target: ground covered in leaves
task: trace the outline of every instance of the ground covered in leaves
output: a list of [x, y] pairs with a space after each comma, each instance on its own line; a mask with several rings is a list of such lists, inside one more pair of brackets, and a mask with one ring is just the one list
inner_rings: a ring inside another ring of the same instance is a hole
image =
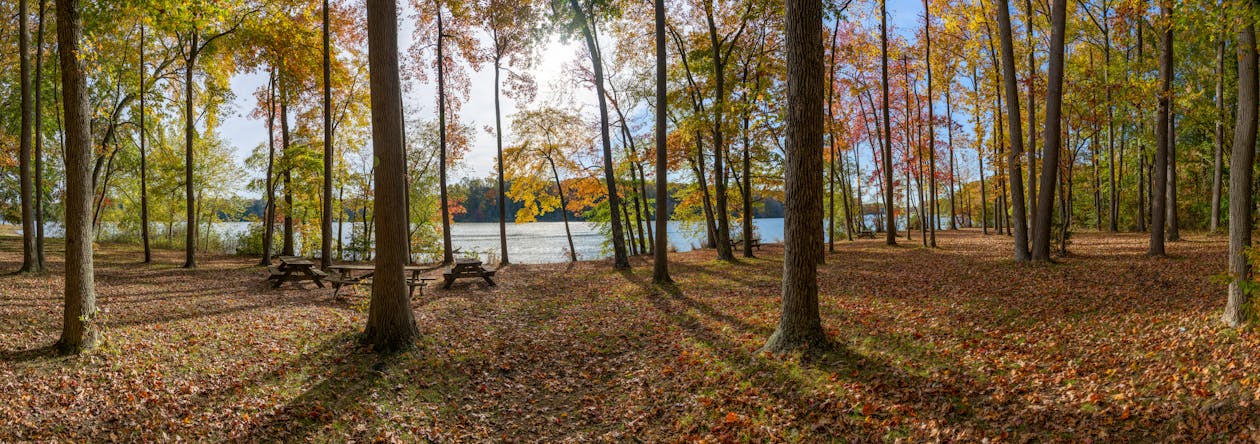
[[[1260, 441], [1260, 333], [1220, 328], [1225, 244], [1221, 238], [1197, 236], [1170, 245], [1170, 258], [1146, 258], [1144, 236], [1077, 234], [1069, 256], [1048, 267], [1010, 262], [1009, 239], [972, 232], [940, 234], [940, 250], [883, 246], [881, 240], [839, 244], [820, 271], [823, 325], [841, 348], [814, 359], [756, 354], [777, 321], [782, 249], [768, 245], [753, 259], [721, 264], [710, 251], [671, 255], [675, 288], [652, 287], [650, 262], [638, 258], [630, 272], [614, 272], [608, 262], [507, 267], [496, 276], [500, 287], [458, 283], [452, 290], [429, 289], [413, 303], [422, 338], [414, 352], [381, 358], [358, 346], [354, 335], [364, 326], [367, 290], [334, 299], [331, 290], [307, 286], [269, 289], [255, 258], [205, 257], [196, 271], [179, 269], [179, 252], [159, 252], [157, 265], [141, 265], [135, 247], [104, 245], [98, 255], [99, 304], [105, 311], [107, 345], [82, 357], [59, 357], [50, 352], [60, 326], [61, 256], [53, 254], [51, 275], [0, 275], [0, 440], [397, 441], [784, 441], [788, 442], [955, 441]], [[17, 239], [0, 239], [0, 270], [16, 270], [21, 262]]]

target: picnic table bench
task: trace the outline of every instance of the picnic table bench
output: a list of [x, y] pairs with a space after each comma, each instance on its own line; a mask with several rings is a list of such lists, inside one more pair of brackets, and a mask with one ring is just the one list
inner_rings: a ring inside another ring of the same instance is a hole
[[862, 238], [875, 239], [876, 236], [874, 232], [865, 230], [861, 230], [857, 232], [857, 236], [858, 238]]
[[[334, 285], [334, 297], [338, 294], [342, 286], [369, 283], [375, 272], [375, 266], [368, 264], [344, 264], [342, 265], [333, 265], [328, 268], [334, 274], [327, 280]], [[403, 268], [407, 275], [407, 284], [409, 288], [409, 297], [413, 296], [416, 288], [420, 288], [421, 297], [423, 295], [423, 289], [426, 283], [437, 279], [422, 276], [421, 274], [430, 268], [414, 265], [408, 265]]]
[[[753, 238], [751, 241], [751, 246], [759, 251], [761, 244], [761, 240], [758, 238]], [[742, 244], [743, 240], [741, 238], [736, 240], [732, 240], [731, 243], [732, 248], [738, 248]]]
[[285, 282], [294, 282], [304, 280], [312, 280], [318, 287], [323, 288], [324, 286], [322, 281], [327, 277], [326, 273], [314, 267], [315, 263], [311, 260], [305, 258], [292, 256], [280, 256], [277, 258], [280, 264], [268, 266], [269, 273], [268, 280], [270, 280], [273, 288], [278, 288]]
[[491, 287], [496, 285], [492, 279], [496, 271], [492, 270], [488, 270], [484, 268], [482, 262], [478, 259], [456, 259], [454, 266], [448, 271], [443, 273], [444, 283], [443, 288], [448, 290], [456, 279], [465, 278], [483, 278]]

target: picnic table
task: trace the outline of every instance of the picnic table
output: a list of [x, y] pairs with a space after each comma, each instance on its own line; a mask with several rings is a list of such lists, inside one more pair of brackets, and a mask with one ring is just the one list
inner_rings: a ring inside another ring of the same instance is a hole
[[286, 282], [295, 282], [303, 280], [312, 280], [318, 287], [323, 288], [322, 280], [327, 277], [326, 273], [314, 267], [315, 263], [312, 260], [300, 257], [290, 256], [280, 256], [277, 258], [280, 264], [268, 266], [269, 274], [268, 278], [272, 283], [272, 288], [277, 288]]
[[857, 233], [857, 237], [860, 238], [864, 238], [875, 239], [876, 236], [874, 232], [866, 230], [859, 230]]
[[[753, 238], [751, 242], [751, 246], [759, 251], [761, 244], [761, 242], [759, 238]], [[739, 248], [743, 241], [741, 238], [736, 240], [732, 240], [731, 243], [732, 248]]]
[[[375, 266], [370, 264], [344, 264], [342, 265], [332, 265], [327, 269], [335, 273], [329, 280], [334, 285], [334, 297], [339, 293], [341, 286], [362, 284], [369, 281], [374, 276]], [[423, 277], [422, 273], [431, 268], [415, 265], [408, 265], [403, 268], [407, 275], [407, 282], [409, 289], [409, 297], [413, 295], [416, 288], [420, 288], [421, 296], [423, 296], [423, 288], [427, 282], [437, 280], [433, 278]]]
[[449, 271], [443, 273], [444, 283], [443, 288], [448, 290], [456, 279], [465, 278], [483, 278], [491, 287], [496, 285], [492, 279], [496, 271], [492, 270], [488, 270], [484, 268], [481, 260], [477, 259], [456, 259], [455, 263]]

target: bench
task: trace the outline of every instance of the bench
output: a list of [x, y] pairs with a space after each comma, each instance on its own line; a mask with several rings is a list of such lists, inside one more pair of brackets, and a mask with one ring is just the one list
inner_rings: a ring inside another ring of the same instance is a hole
[[[327, 279], [334, 287], [334, 297], [338, 294], [342, 286], [349, 286], [369, 284], [375, 272], [375, 266], [363, 264], [364, 265], [331, 265], [328, 270], [333, 271], [333, 275]], [[409, 297], [413, 297], [415, 291], [418, 287], [422, 297], [424, 287], [428, 282], [437, 280], [434, 278], [425, 277], [419, 274], [429, 269], [421, 266], [409, 265], [403, 268], [407, 273], [407, 283], [409, 290]], [[356, 276], [355, 272], [364, 272]]]
[[312, 280], [318, 287], [323, 288], [323, 280], [328, 277], [328, 274], [314, 267], [314, 262], [304, 258], [288, 256], [282, 256], [277, 259], [279, 259], [279, 265], [269, 265], [268, 268], [269, 275], [267, 279], [272, 282], [272, 288], [278, 288], [285, 282], [294, 282], [304, 280]]
[[867, 231], [863, 230], [857, 232], [857, 237], [860, 238], [875, 239], [876, 237], [875, 233], [871, 231]]
[[[756, 248], [754, 249], [760, 250], [761, 242], [759, 238], [753, 238], [750, 243], [751, 247]], [[731, 244], [733, 248], [739, 248], [743, 241], [742, 240], [731, 240]]]

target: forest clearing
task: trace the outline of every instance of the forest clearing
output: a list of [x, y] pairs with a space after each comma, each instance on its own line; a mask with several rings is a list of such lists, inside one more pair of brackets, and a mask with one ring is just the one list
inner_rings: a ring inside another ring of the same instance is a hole
[[[980, 441], [1068, 440], [1133, 441], [1250, 441], [1260, 438], [1260, 335], [1254, 330], [1235, 331], [1219, 326], [1223, 238], [1189, 235], [1171, 246], [1168, 258], [1148, 258], [1142, 235], [1080, 234], [1070, 256], [1053, 265], [1019, 265], [1010, 261], [1006, 238], [969, 230], [939, 234], [940, 249], [888, 247], [875, 240], [841, 244], [819, 273], [823, 326], [843, 347], [814, 360], [794, 360], [756, 354], [778, 318], [782, 246], [768, 244], [759, 258], [722, 263], [710, 249], [671, 256], [676, 288], [655, 289], [642, 257], [630, 271], [614, 271], [603, 261], [506, 267], [498, 288], [471, 283], [444, 290], [433, 288], [412, 302], [421, 340], [414, 351], [380, 358], [359, 345], [352, 334], [364, 322], [367, 299], [362, 292], [333, 299], [331, 290], [305, 286], [266, 290], [261, 267], [237, 256], [208, 256], [194, 273], [163, 265], [137, 267], [135, 246], [101, 245], [97, 280], [107, 340], [96, 353], [65, 358], [31, 346], [55, 341], [59, 276], [0, 276], [0, 378], [6, 402], [0, 404], [0, 441], [62, 439], [89, 441], [209, 440], [214, 441], [632, 441]], [[21, 261], [9, 237], [0, 242], [0, 267], [11, 269]], [[159, 263], [178, 263], [177, 251], [157, 251]], [[59, 253], [48, 264], [61, 268]]]

